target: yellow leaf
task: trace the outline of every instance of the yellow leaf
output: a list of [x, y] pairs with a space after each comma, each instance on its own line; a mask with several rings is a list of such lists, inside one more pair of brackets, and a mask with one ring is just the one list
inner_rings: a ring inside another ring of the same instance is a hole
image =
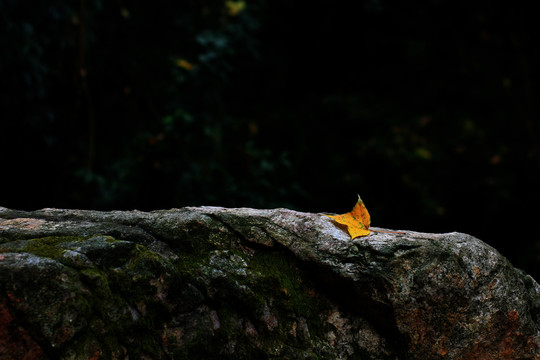
[[358, 197], [358, 201], [354, 207], [351, 212], [345, 214], [339, 215], [325, 215], [331, 218], [338, 223], [346, 226], [351, 239], [362, 236], [367, 236], [370, 232], [369, 228], [370, 224], [370, 216], [368, 211], [359, 195]]
[[246, 6], [246, 2], [244, 1], [226, 1], [225, 4], [227, 8], [229, 16], [235, 16], [237, 15], [244, 10]]
[[184, 59], [177, 59], [176, 61], [176, 65], [188, 71], [191, 71], [194, 67], [195, 66], [186, 60]]

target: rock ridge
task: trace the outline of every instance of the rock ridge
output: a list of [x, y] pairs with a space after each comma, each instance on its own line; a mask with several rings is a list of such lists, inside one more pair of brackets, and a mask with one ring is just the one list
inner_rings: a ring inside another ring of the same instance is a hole
[[151, 211], [101, 211], [58, 209], [20, 211], [0, 207], [0, 359], [410, 359], [540, 359], [540, 286], [530, 276], [515, 268], [495, 249], [472, 236], [460, 233], [432, 234], [401, 230], [397, 233], [373, 232], [368, 236], [353, 240], [330, 219], [320, 214], [304, 213], [286, 209], [268, 209], [197, 207]]

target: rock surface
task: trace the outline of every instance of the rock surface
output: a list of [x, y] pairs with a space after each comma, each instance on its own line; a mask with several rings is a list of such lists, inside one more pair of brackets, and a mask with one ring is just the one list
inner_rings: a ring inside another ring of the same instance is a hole
[[540, 287], [531, 277], [516, 269], [494, 249], [474, 237], [462, 233], [430, 234], [407, 231], [400, 233], [373, 232], [368, 236], [351, 241], [347, 234], [326, 216], [282, 209], [266, 210], [199, 207], [146, 212], [136, 211], [105, 212], [51, 209], [28, 212], [0, 208], [0, 359], [385, 359], [540, 359]]

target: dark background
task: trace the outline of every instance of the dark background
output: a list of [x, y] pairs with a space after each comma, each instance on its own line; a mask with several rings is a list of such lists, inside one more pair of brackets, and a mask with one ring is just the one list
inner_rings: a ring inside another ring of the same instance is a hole
[[0, 152], [0, 206], [28, 210], [46, 207], [149, 210], [194, 205], [242, 206], [263, 208], [286, 207], [302, 211], [343, 213], [351, 209], [360, 193], [371, 213], [374, 226], [430, 232], [467, 232], [496, 247], [516, 265], [540, 279], [540, 236], [537, 232], [540, 162], [538, 91], [539, 36], [537, 14], [527, 2], [426, 0], [404, 1], [368, 0], [355, 2], [262, 0], [230, 1], [53, 1], [32, 3], [0, 0]]

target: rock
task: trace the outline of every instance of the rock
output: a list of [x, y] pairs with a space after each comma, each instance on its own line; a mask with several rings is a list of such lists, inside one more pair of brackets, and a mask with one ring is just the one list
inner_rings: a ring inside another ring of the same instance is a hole
[[200, 207], [153, 211], [115, 211], [109, 212], [51, 209], [28, 212], [0, 208], [0, 359], [358, 359], [540, 359], [540, 286], [529, 276], [514, 267], [496, 250], [472, 236], [460, 233], [430, 234], [407, 231], [396, 233], [372, 232], [369, 236], [352, 240], [330, 219], [319, 214], [301, 213], [285, 209], [264, 210]]

